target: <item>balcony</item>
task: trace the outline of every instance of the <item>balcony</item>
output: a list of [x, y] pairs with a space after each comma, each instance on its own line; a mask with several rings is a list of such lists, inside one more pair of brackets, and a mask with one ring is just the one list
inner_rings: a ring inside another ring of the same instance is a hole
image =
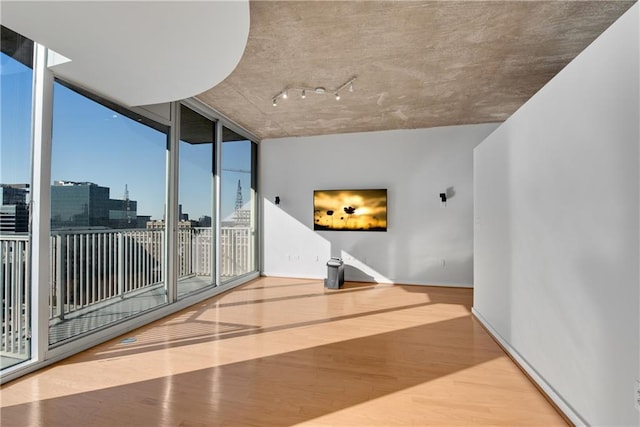
[[[165, 245], [163, 229], [129, 229], [125, 230], [67, 231], [53, 231], [50, 240], [49, 344], [54, 345], [167, 303], [165, 281]], [[30, 281], [29, 272], [30, 258], [29, 237], [20, 235], [2, 235], [0, 239], [0, 260], [2, 327], [0, 350], [2, 368], [28, 358], [30, 351]], [[178, 298], [204, 288], [214, 286], [214, 245], [211, 228], [186, 228], [179, 230], [177, 242]], [[220, 238], [220, 276], [222, 281], [245, 274], [253, 270], [255, 264], [252, 231], [249, 227], [222, 227]]]

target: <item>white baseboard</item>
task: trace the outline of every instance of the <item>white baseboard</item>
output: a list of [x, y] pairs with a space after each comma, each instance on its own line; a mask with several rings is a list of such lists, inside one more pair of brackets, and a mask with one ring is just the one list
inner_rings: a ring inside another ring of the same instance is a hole
[[[410, 281], [402, 281], [398, 282], [389, 280], [381, 281], [369, 280], [371, 281], [353, 280], [357, 282], [368, 283], [395, 284], [402, 285], [430, 286], [441, 287], [468, 288], [473, 288], [473, 284], [461, 283], [453, 283], [429, 282], [429, 283]], [[282, 272], [267, 272], [263, 271], [260, 276], [267, 277], [277, 277], [301, 279], [321, 280], [326, 278], [326, 275], [322, 275], [318, 276], [314, 275], [293, 274]], [[348, 278], [345, 278], [345, 281], [352, 281]]]
[[320, 280], [325, 278], [325, 276], [304, 275], [298, 274], [291, 274], [280, 272], [265, 272], [261, 272], [261, 276], [266, 277], [280, 277], [284, 278], [303, 279], [316, 280]]
[[492, 336], [509, 355], [519, 366], [536, 384], [567, 418], [571, 422], [576, 426], [587, 426], [588, 424], [554, 389], [528, 362], [518, 351], [509, 344], [475, 308], [472, 308], [472, 313], [482, 324]]

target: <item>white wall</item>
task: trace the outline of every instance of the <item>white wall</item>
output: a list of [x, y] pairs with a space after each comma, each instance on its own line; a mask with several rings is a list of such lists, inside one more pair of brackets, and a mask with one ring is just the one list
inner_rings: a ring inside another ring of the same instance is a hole
[[640, 414], [634, 407], [634, 384], [639, 377], [640, 277], [638, 264], [640, 247], [639, 178], [640, 137], [639, 126], [639, 17], [638, 3], [478, 147], [474, 156], [475, 216], [475, 266], [474, 311], [578, 424], [640, 426]]
[[[326, 261], [332, 256], [341, 256], [347, 265], [345, 275], [347, 280], [418, 284], [436, 284], [473, 286], [473, 213], [472, 178], [473, 148], [496, 128], [494, 124], [426, 129], [346, 134], [326, 136], [264, 140], [260, 146], [260, 182], [263, 199], [263, 275], [317, 278], [326, 277]], [[367, 189], [388, 188], [388, 232], [365, 232], [313, 231], [313, 191], [332, 189]], [[448, 190], [452, 195], [445, 208], [441, 207], [439, 194]], [[278, 208], [273, 203], [276, 195], [282, 200]]]

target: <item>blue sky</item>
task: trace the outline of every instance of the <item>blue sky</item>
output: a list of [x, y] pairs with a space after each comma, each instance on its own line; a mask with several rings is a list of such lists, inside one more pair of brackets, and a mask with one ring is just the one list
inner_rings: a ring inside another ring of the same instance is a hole
[[0, 178], [2, 183], [28, 183], [30, 174], [30, 132], [31, 100], [32, 96], [31, 87], [32, 72], [29, 68], [1, 53], [0, 58]]
[[[155, 219], [162, 218], [165, 193], [166, 135], [119, 114], [56, 83], [54, 90], [54, 114], [52, 160], [52, 180], [88, 181], [110, 188], [112, 198], [123, 198], [126, 184], [131, 199], [138, 201], [138, 215], [150, 215]], [[0, 112], [2, 123], [0, 135], [0, 182], [5, 183], [28, 183], [30, 179], [30, 130], [31, 70], [2, 54], [0, 90], [1, 103]], [[211, 145], [194, 146], [181, 142], [180, 202], [192, 220], [204, 215], [211, 215]], [[250, 174], [223, 170], [222, 183], [222, 217], [229, 215], [234, 210], [238, 178], [242, 180], [243, 198], [246, 203], [250, 197]], [[249, 170], [251, 165], [250, 141], [223, 143], [223, 169]]]

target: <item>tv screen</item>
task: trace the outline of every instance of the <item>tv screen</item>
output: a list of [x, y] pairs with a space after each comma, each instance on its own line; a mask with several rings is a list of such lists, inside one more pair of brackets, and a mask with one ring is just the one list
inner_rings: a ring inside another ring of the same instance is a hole
[[314, 190], [314, 230], [355, 231], [387, 231], [387, 189], [366, 189], [364, 190]]

